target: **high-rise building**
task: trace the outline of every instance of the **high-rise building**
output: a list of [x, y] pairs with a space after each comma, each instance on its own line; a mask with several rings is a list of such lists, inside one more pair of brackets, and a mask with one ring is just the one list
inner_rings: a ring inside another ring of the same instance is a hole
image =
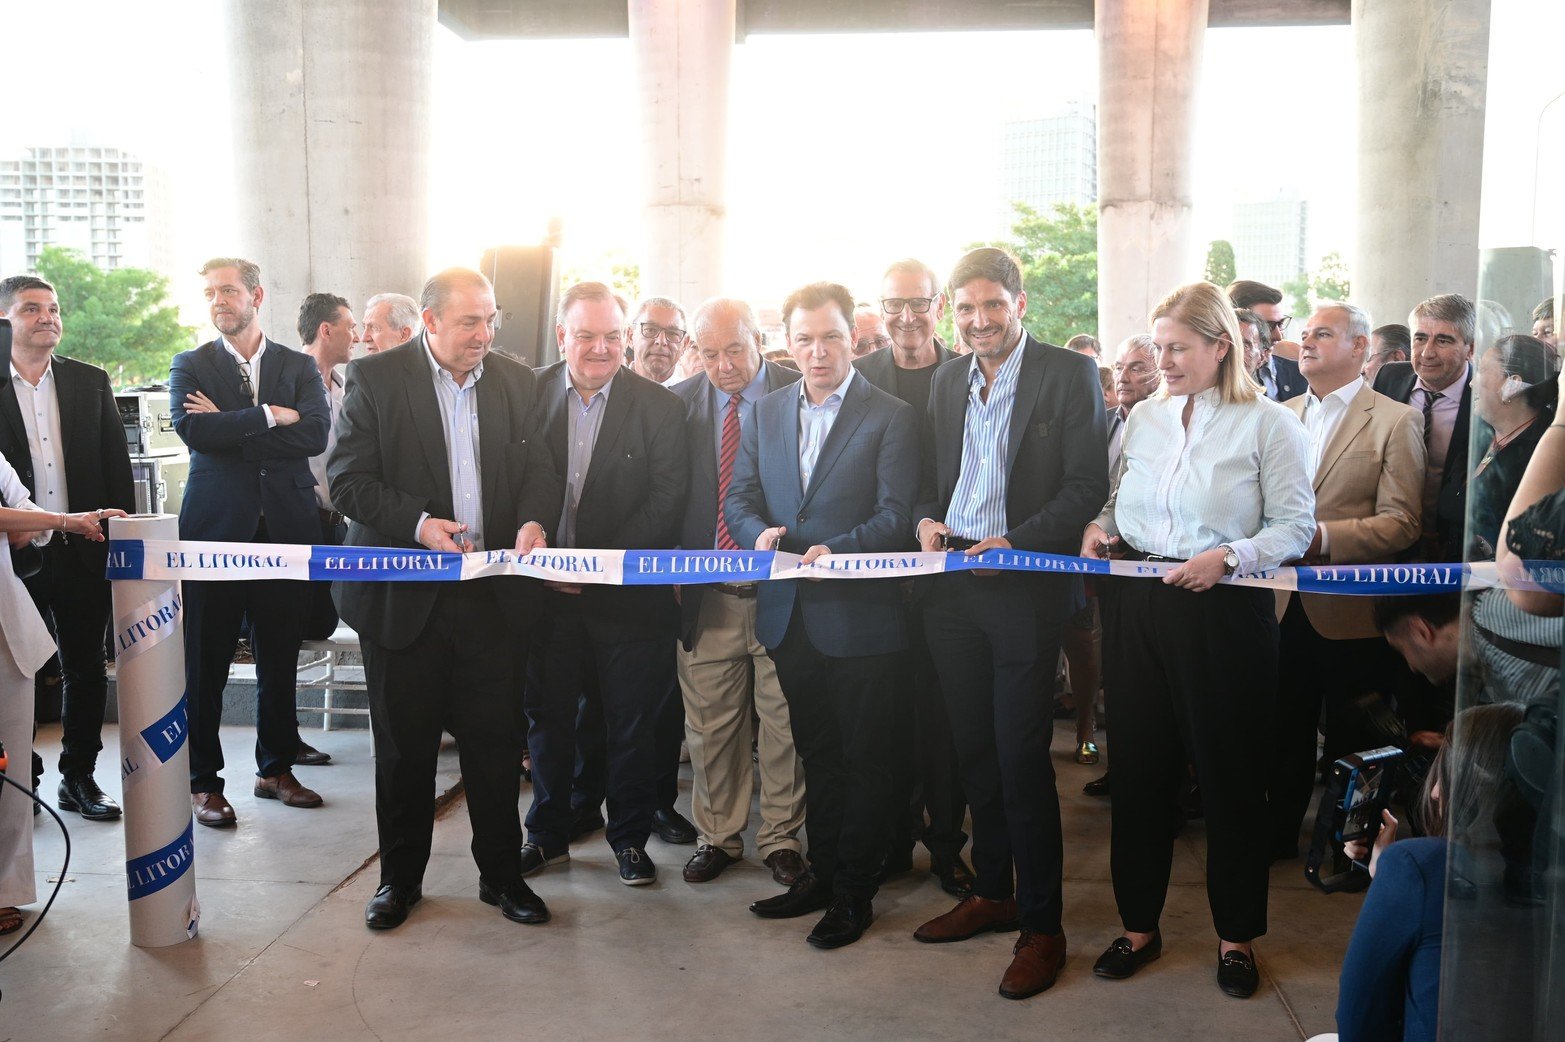
[[168, 272], [172, 256], [171, 212], [167, 202], [167, 182], [159, 170], [145, 166], [141, 159], [116, 147], [73, 145], [28, 148], [20, 158], [0, 159], [0, 272], [9, 273], [35, 268], [39, 252], [50, 245], [76, 249], [102, 268], [143, 267]]
[[1265, 201], [1235, 203], [1234, 208], [1232, 242], [1235, 254], [1235, 270], [1239, 278], [1260, 281], [1277, 287], [1305, 272], [1308, 229], [1308, 203], [1296, 195], [1284, 193]]
[[1084, 205], [1097, 200], [1096, 106], [1092, 101], [1083, 99], [1069, 102], [1061, 112], [1042, 118], [1008, 121], [1001, 127], [1001, 161], [999, 165], [999, 218], [1002, 231], [1008, 231], [1014, 218], [1013, 202], [1021, 202], [1043, 213], [1063, 202]]

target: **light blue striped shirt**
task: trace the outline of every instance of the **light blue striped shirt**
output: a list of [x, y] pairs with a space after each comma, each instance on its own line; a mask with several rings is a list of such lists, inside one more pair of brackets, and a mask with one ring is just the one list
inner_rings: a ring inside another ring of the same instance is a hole
[[1007, 517], [1007, 477], [1005, 471], [1008, 449], [1010, 423], [1015, 400], [1018, 377], [1026, 340], [1025, 335], [999, 368], [986, 399], [982, 393], [986, 380], [975, 356], [969, 370], [969, 392], [963, 432], [963, 443], [960, 470], [945, 522], [950, 531], [960, 537], [977, 540], [1004, 536], [1009, 529]]
[[579, 505], [607, 405], [606, 401], [612, 387], [613, 378], [584, 400], [567, 373], [566, 385], [567, 433], [567, 460], [566, 487], [559, 530], [561, 547], [575, 547]]
[[[485, 550], [482, 528], [483, 516], [479, 470], [479, 437], [476, 386], [483, 373], [482, 361], [473, 369], [461, 385], [435, 359], [425, 340], [424, 348], [431, 372], [445, 438], [454, 515], [452, 520], [468, 526], [465, 534], [470, 550]], [[430, 515], [426, 512], [420, 518], [415, 530], [415, 541], [423, 523]]]
[[818, 406], [810, 402], [804, 379], [799, 380], [799, 469], [801, 490], [807, 490], [823, 445], [838, 415], [847, 389], [855, 377], [856, 370], [850, 368], [848, 377]]

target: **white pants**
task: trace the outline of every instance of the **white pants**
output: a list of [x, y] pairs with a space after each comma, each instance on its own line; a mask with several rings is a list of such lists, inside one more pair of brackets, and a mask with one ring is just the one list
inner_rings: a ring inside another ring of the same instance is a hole
[[[0, 908], [32, 904], [37, 900], [33, 853], [33, 806], [23, 793], [9, 785], [0, 785], [0, 835]], [[33, 677], [21, 675], [7, 654], [0, 652], [0, 741], [4, 746], [9, 761], [8, 778], [30, 788], [34, 695]]]

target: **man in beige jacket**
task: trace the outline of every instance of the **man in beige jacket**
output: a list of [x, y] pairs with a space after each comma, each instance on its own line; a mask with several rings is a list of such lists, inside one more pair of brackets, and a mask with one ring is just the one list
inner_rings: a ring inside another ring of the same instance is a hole
[[[1300, 369], [1308, 383], [1308, 392], [1283, 403], [1302, 419], [1310, 438], [1318, 529], [1304, 563], [1339, 565], [1390, 561], [1416, 541], [1421, 530], [1421, 493], [1425, 462], [1421, 417], [1416, 410], [1374, 391], [1360, 376], [1372, 331], [1367, 313], [1348, 303], [1327, 303], [1311, 314], [1301, 334]], [[1377, 632], [1372, 615], [1372, 597], [1278, 594], [1281, 617], [1280, 677], [1275, 746], [1262, 757], [1267, 766], [1273, 860], [1297, 858], [1299, 831], [1312, 793], [1316, 764], [1316, 727], [1324, 696], [1327, 708], [1326, 751], [1332, 757], [1356, 750], [1336, 746], [1353, 738], [1350, 730], [1334, 725], [1356, 698], [1370, 691], [1390, 691], [1395, 679], [1395, 658]]]

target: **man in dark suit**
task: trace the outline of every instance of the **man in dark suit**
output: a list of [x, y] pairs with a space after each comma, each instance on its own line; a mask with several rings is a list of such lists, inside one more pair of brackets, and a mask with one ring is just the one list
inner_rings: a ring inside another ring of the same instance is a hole
[[[1078, 608], [1079, 587], [1065, 575], [957, 572], [925, 582], [925, 631], [949, 709], [974, 830], [972, 858], [977, 877], [971, 897], [919, 928], [914, 937], [925, 942], [961, 941], [986, 930], [1023, 931], [999, 990], [1003, 997], [1020, 999], [1051, 987], [1063, 963], [1061, 818], [1049, 750], [1053, 727], [1049, 702], [1038, 694], [1059, 656], [1063, 624]], [[916, 513], [920, 546], [927, 551], [965, 548], [969, 554], [1006, 548], [1067, 554], [1108, 494], [1106, 426], [1097, 367], [1091, 359], [1035, 340], [1021, 326], [1027, 303], [1018, 262], [1002, 250], [984, 247], [964, 255], [949, 278], [956, 330], [974, 356], [944, 364], [935, 378], [930, 407], [931, 444], [924, 454], [925, 500]]]
[[1471, 409], [1471, 365], [1476, 327], [1476, 310], [1470, 299], [1454, 293], [1431, 297], [1415, 307], [1408, 322], [1412, 329], [1412, 362], [1386, 362], [1375, 376], [1374, 390], [1420, 411], [1424, 420], [1423, 434], [1427, 463], [1422, 499], [1423, 536], [1418, 551], [1423, 561], [1454, 562], [1462, 560], [1465, 546], [1465, 513], [1469, 433]]
[[[204, 264], [205, 294], [219, 339], [174, 357], [170, 372], [170, 396], [175, 430], [191, 451], [190, 473], [178, 523], [182, 540], [312, 544], [321, 534], [308, 458], [325, 451], [331, 417], [323, 385], [312, 358], [264, 337], [255, 316], [264, 295], [257, 264], [238, 258], [216, 258]], [[219, 737], [222, 698], [243, 620], [248, 618], [257, 674], [256, 796], [296, 807], [319, 806], [321, 796], [297, 782], [291, 770], [297, 758], [296, 666], [310, 594], [305, 584], [288, 580], [235, 581], [185, 583], [186, 696], [188, 700], [192, 804], [197, 822], [212, 827], [233, 826], [236, 814], [223, 794], [223, 755]]]
[[1235, 308], [1248, 310], [1265, 325], [1260, 331], [1264, 346], [1259, 364], [1249, 368], [1257, 381], [1264, 387], [1267, 397], [1282, 402], [1303, 394], [1307, 387], [1297, 363], [1299, 344], [1283, 340], [1291, 318], [1282, 312], [1283, 293], [1278, 289], [1252, 280], [1238, 280], [1227, 286], [1227, 292]]
[[[596, 678], [606, 731], [608, 820], [605, 833], [626, 885], [645, 885], [655, 880], [655, 868], [645, 850], [657, 804], [656, 714], [676, 680], [674, 650], [679, 615], [672, 591], [668, 586], [580, 586], [552, 582], [530, 654], [527, 702], [534, 799], [527, 816], [528, 841], [520, 851], [524, 875], [568, 859], [572, 778], [577, 752], [577, 707], [585, 684]], [[609, 287], [588, 281], [568, 288], [560, 302], [556, 329], [562, 361], [539, 371], [535, 402], [541, 435], [565, 486], [557, 545], [598, 549], [652, 549], [677, 547], [688, 480], [683, 403], [671, 392], [623, 367], [625, 313]]]
[[[103, 369], [54, 353], [63, 335], [63, 319], [53, 285], [34, 275], [19, 275], [0, 280], [0, 310], [10, 321], [13, 333], [7, 370], [0, 376], [0, 448], [39, 508], [56, 513], [102, 507], [135, 510], [127, 443], [107, 373]], [[106, 702], [104, 636], [110, 613], [110, 588], [105, 578], [106, 544], [58, 533], [42, 548], [42, 568], [24, 582], [57, 641], [63, 681], [61, 775], [57, 796], [59, 806], [93, 821], [119, 818], [120, 807], [98, 787], [94, 777]]]
[[[755, 636], [771, 653], [789, 709], [794, 740], [804, 764], [810, 872], [783, 894], [751, 904], [751, 912], [765, 918], [792, 918], [827, 908], [807, 939], [815, 947], [836, 948], [857, 941], [869, 924], [892, 813], [891, 750], [896, 658], [908, 645], [898, 583], [871, 579], [762, 582], [758, 595]], [[803, 379], [762, 399], [743, 438], [725, 506], [725, 522], [738, 546], [801, 553], [805, 564], [830, 565], [831, 554], [892, 552], [907, 546], [907, 525], [918, 478], [917, 426], [912, 408], [868, 384], [852, 367], [853, 298], [843, 286], [817, 282], [792, 293], [782, 306], [784, 329]]]
[[[374, 735], [381, 884], [365, 910], [366, 925], [380, 930], [400, 925], [420, 896], [430, 850], [434, 815], [433, 778], [443, 728], [458, 741], [481, 898], [512, 921], [530, 924], [547, 922], [549, 911], [521, 878], [520, 765], [519, 648], [538, 612], [540, 591], [533, 580], [496, 577], [458, 582], [340, 582], [334, 588], [341, 617], [360, 634]], [[490, 351], [496, 307], [489, 280], [469, 269], [450, 269], [434, 275], [422, 289], [422, 335], [396, 348], [352, 362], [328, 470], [332, 502], [350, 518], [347, 545], [416, 548], [442, 552], [514, 548], [520, 555], [547, 544], [543, 519], [557, 517], [561, 487], [548, 455], [535, 438], [534, 375], [525, 365]]]
[[[944, 702], [923, 632], [922, 607], [908, 598], [909, 654], [899, 659], [899, 687], [913, 696], [898, 704], [897, 733], [893, 742], [894, 788], [898, 802], [884, 872], [885, 878], [911, 869], [914, 841], [921, 838], [930, 855], [930, 869], [948, 894], [965, 897], [974, 880], [960, 853], [968, 840], [963, 828], [966, 806], [959, 779], [959, 769]], [[891, 345], [856, 359], [854, 367], [876, 387], [913, 406], [923, 436], [934, 372], [955, 354], [939, 344], [934, 332], [944, 313], [945, 299], [934, 271], [921, 261], [905, 258], [890, 265], [883, 276], [879, 306], [885, 317]]]
[[[777, 882], [790, 887], [805, 873], [798, 835], [804, 819], [805, 785], [787, 707], [774, 664], [756, 636], [757, 582], [690, 584], [680, 587], [681, 627], [678, 666], [692, 770], [692, 811], [701, 843], [682, 873], [687, 882], [709, 882], [742, 856], [757, 766], [760, 777], [758, 851]], [[799, 381], [799, 372], [761, 359], [759, 326], [749, 305], [737, 300], [715, 297], [696, 310], [691, 330], [704, 371], [673, 388], [686, 406], [690, 486], [681, 536], [684, 549], [741, 550], [722, 514], [722, 503], [732, 483], [743, 430], [755, 422], [755, 406], [764, 396]]]

